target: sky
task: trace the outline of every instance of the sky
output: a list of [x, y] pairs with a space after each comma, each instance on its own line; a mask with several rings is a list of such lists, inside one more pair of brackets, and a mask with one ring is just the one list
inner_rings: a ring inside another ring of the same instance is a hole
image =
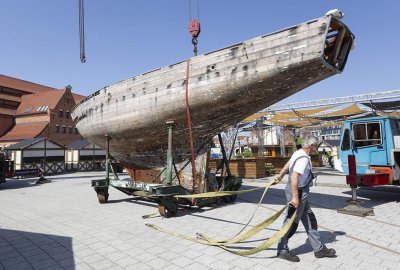
[[[0, 74], [60, 89], [71, 84], [73, 92], [86, 96], [108, 85], [145, 72], [181, 61], [193, 56], [193, 48], [188, 28], [190, 16], [188, 0], [85, 0], [86, 64], [80, 63], [79, 51], [78, 0], [0, 0]], [[400, 0], [338, 0], [334, 1], [318, 0], [279, 0], [192, 0], [192, 18], [199, 18], [201, 22], [201, 33], [199, 37], [199, 55], [323, 16], [329, 10], [337, 8], [345, 13], [344, 22], [356, 36], [356, 47], [350, 54], [346, 67], [343, 72], [307, 88], [283, 100], [280, 104], [371, 93], [400, 89], [400, 22]]]

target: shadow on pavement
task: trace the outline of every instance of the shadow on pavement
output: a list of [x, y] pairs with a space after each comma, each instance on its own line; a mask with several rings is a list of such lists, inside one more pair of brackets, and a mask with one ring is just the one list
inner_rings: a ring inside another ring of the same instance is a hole
[[[336, 241], [336, 237], [341, 235], [345, 235], [347, 233], [340, 231], [336, 231], [332, 232], [328, 231], [318, 231], [320, 232], [321, 240], [322, 243], [327, 245], [328, 249], [329, 247], [330, 249], [329, 244], [334, 242]], [[294, 254], [299, 255], [311, 252], [313, 252], [313, 250], [310, 244], [308, 238], [305, 243], [302, 245], [291, 249], [291, 250]], [[299, 231], [296, 233], [305, 233], [305, 231]], [[290, 245], [290, 240], [289, 243]]]
[[[342, 192], [343, 195], [339, 195], [327, 194], [332, 187], [326, 187], [326, 193], [320, 193], [313, 187], [311, 187], [309, 200], [312, 208], [318, 208], [335, 209], [342, 208], [348, 205], [348, 201], [351, 197], [351, 191], [350, 187], [347, 191]], [[400, 201], [400, 191], [394, 192], [383, 191], [378, 188], [357, 188], [357, 194], [358, 198], [364, 207], [373, 207], [390, 202], [396, 201], [396, 202]], [[267, 192], [262, 204], [263, 206], [274, 205], [282, 205], [286, 203], [286, 197], [285, 199], [284, 189], [279, 189], [272, 186]], [[260, 199], [263, 189], [260, 190], [239, 195], [239, 200], [252, 203], [258, 203]], [[242, 185], [241, 191], [242, 190], [253, 188], [255, 186], [250, 186]]]
[[7, 178], [6, 183], [2, 183], [0, 186], [0, 192], [4, 190], [15, 189], [27, 188], [32, 187], [36, 187], [35, 181], [38, 180], [38, 176], [37, 178], [21, 179], [8, 179]]
[[[357, 195], [358, 199], [361, 199], [365, 204], [369, 207], [388, 202], [395, 202], [399, 203], [400, 201], [400, 187], [398, 186], [381, 186], [379, 187], [357, 188]], [[351, 190], [347, 191], [343, 193], [348, 194], [351, 196]], [[363, 199], [364, 199], [365, 198], [369, 200], [362, 200]], [[380, 202], [382, 203], [377, 203]]]
[[68, 237], [20, 231], [15, 230], [1, 229], [0, 227], [0, 269], [60, 269], [75, 269], [75, 265], [72, 244], [72, 238]]

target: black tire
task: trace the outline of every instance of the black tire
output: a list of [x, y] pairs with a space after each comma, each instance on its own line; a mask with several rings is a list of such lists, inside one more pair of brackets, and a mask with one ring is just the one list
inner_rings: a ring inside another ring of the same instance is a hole
[[109, 195], [108, 191], [108, 187], [104, 188], [100, 188], [96, 189], [97, 197], [100, 204], [103, 204], [108, 202]]

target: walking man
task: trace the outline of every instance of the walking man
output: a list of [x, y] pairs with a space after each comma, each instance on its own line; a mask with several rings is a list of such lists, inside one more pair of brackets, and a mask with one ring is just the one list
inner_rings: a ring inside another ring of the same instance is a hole
[[312, 163], [311, 164], [310, 154], [317, 149], [318, 143], [318, 139], [313, 136], [305, 136], [302, 141], [302, 148], [296, 151], [280, 172], [277, 178], [276, 182], [281, 181], [284, 175], [289, 171], [289, 178], [285, 190], [286, 199], [290, 204], [285, 216], [284, 225], [285, 225], [291, 217], [297, 208], [297, 215], [291, 228], [279, 241], [277, 249], [277, 257], [286, 260], [293, 262], [299, 262], [300, 260], [298, 256], [289, 251], [288, 243], [289, 239], [293, 236], [297, 229], [300, 219], [307, 233], [309, 241], [314, 251], [314, 255], [318, 258], [329, 257], [335, 257], [336, 250], [330, 249], [321, 243], [320, 236], [318, 231], [316, 218], [310, 207], [308, 200], [309, 193], [309, 189], [313, 182]]

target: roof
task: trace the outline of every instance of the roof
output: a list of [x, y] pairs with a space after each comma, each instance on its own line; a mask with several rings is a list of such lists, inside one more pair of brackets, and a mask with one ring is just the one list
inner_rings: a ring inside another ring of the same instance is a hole
[[69, 149], [81, 149], [90, 144], [90, 143], [92, 143], [87, 140], [83, 139], [84, 140], [78, 140], [71, 143], [66, 147]]
[[36, 143], [45, 139], [46, 138], [28, 138], [30, 139], [26, 139], [15, 144], [11, 145], [5, 148], [8, 150], [19, 149], [25, 148]]
[[[46, 141], [47, 143], [47, 148], [53, 148], [52, 150], [57, 147], [57, 148], [64, 149], [64, 147], [55, 142], [54, 142], [43, 137], [38, 137], [40, 138], [32, 138], [26, 139], [14, 144], [9, 146], [4, 149], [9, 150], [17, 150], [27, 148], [42, 141]], [[41, 147], [46, 147], [46, 144], [45, 144]]]
[[72, 94], [73, 98], [75, 102], [75, 104], [77, 104], [82, 100], [86, 97], [85, 96], [73, 93]]
[[39, 93], [47, 91], [56, 90], [58, 89], [30, 82], [26, 81], [0, 74], [0, 85], [8, 88], [15, 89], [31, 93]]
[[55, 90], [51, 91], [47, 91], [42, 93], [30, 94], [21, 96], [21, 103], [18, 107], [16, 115], [23, 115], [35, 113], [47, 112], [48, 109], [52, 110], [56, 107], [59, 101], [67, 90]]
[[324, 140], [324, 142], [325, 142], [331, 146], [338, 146], [336, 147], [340, 146], [340, 140]]
[[0, 137], [0, 141], [3, 140], [8, 140], [23, 139], [34, 138], [40, 135], [45, 128], [47, 127], [48, 123], [49, 122], [38, 122], [34, 123], [21, 123], [17, 124], [7, 133], [4, 136]]

